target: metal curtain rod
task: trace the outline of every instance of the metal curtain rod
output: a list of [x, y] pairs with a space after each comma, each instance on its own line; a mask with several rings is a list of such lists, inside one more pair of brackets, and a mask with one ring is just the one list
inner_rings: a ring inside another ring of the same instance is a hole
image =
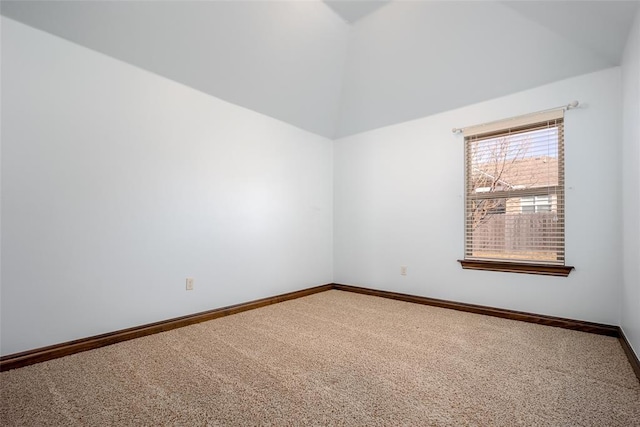
[[564, 110], [568, 110], [573, 109], [578, 107], [579, 103], [577, 100], [566, 105], [539, 111], [525, 114], [504, 119], [497, 120], [477, 125], [470, 126], [458, 128], [453, 128], [452, 131], [454, 133], [460, 133], [464, 131], [464, 129], [471, 127], [482, 126], [496, 123], [504, 121], [511, 120], [536, 114], [552, 111], [560, 109]]

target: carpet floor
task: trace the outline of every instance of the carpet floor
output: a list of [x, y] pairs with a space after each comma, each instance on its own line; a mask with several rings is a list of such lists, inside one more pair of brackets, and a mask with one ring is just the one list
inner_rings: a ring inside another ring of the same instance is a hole
[[342, 425], [349, 426], [640, 426], [640, 385], [617, 339], [609, 337], [333, 290], [302, 298], [6, 372], [0, 374], [0, 423], [5, 426], [164, 426]]

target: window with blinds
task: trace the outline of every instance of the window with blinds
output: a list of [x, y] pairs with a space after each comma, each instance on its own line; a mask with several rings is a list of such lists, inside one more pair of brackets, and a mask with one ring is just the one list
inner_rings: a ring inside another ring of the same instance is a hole
[[466, 179], [465, 202], [465, 260], [477, 260], [556, 265], [565, 265], [564, 169], [563, 110], [555, 110], [495, 124], [465, 129], [465, 163]]

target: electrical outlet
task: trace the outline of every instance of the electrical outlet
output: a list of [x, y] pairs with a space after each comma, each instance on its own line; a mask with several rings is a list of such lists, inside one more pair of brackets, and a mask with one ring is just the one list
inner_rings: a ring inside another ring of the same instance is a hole
[[186, 279], [186, 290], [193, 290], [194, 288], [194, 279], [189, 277], [187, 278]]
[[400, 269], [400, 274], [404, 276], [408, 275], [407, 274], [407, 266], [401, 266]]

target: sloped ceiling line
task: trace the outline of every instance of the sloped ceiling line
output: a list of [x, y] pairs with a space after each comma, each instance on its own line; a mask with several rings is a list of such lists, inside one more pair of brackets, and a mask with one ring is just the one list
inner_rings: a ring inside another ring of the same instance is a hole
[[[454, 1], [303, 1], [213, 2], [179, 1], [157, 2], [133, 1], [105, 2], [71, 1], [5, 1], [0, 2], [0, 11], [4, 16], [176, 81], [216, 97], [333, 139], [445, 111], [619, 64], [639, 1]], [[507, 52], [511, 56], [497, 68], [496, 64]], [[336, 9], [347, 18], [339, 18]]]
[[377, 0], [373, 1], [365, 0], [356, 1], [352, 0], [348, 1], [334, 0], [323, 0], [332, 10], [348, 23], [352, 24], [377, 10], [391, 1], [392, 0]]
[[599, 1], [582, 1], [547, 3], [545, 8], [540, 7], [540, 2], [532, 1], [499, 1], [503, 5], [510, 8], [532, 23], [545, 27], [570, 42], [590, 51], [605, 60], [612, 66], [619, 65], [626, 41], [628, 37], [639, 2], [631, 1], [617, 1], [614, 8], [610, 7], [613, 2]]

